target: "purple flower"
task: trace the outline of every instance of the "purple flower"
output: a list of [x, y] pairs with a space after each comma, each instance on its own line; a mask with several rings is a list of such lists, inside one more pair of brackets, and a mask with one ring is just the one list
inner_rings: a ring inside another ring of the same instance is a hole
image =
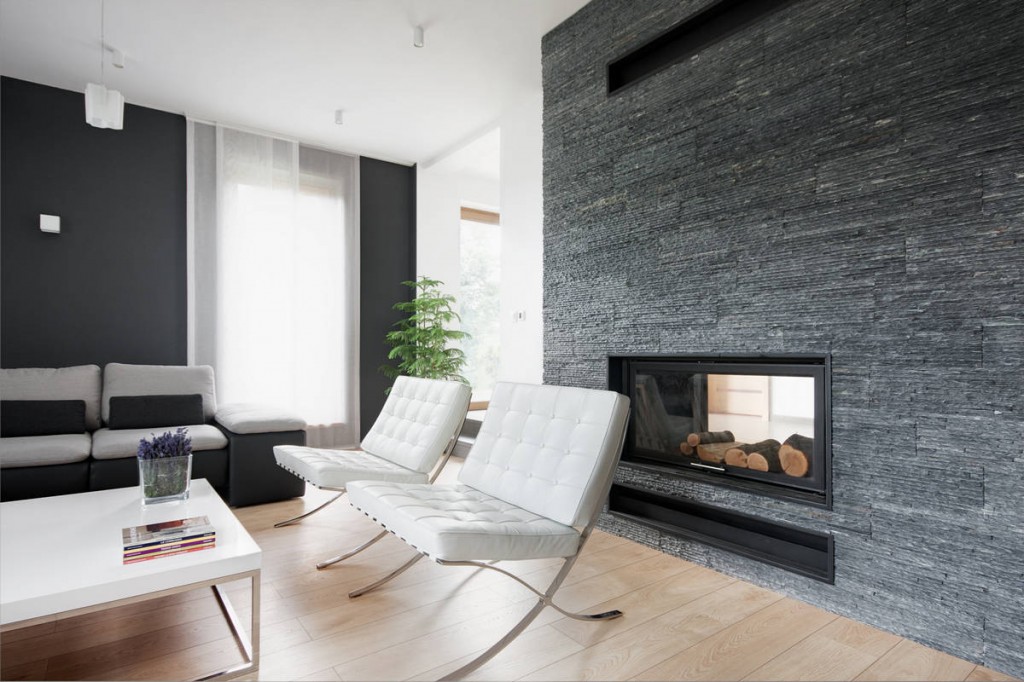
[[186, 427], [179, 427], [175, 433], [166, 432], [159, 436], [153, 436], [150, 440], [144, 439], [140, 440], [137, 452], [137, 458], [144, 460], [148, 460], [160, 458], [183, 456], [192, 453], [192, 442]]

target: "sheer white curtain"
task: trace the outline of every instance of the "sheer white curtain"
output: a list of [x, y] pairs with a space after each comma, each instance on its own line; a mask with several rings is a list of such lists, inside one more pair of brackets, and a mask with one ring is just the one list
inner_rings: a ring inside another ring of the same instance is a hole
[[291, 408], [308, 420], [307, 442], [314, 447], [346, 446], [358, 441], [358, 326], [357, 158], [307, 147], [297, 143], [218, 126], [189, 122], [189, 153], [191, 214], [190, 362], [215, 366], [219, 402], [263, 402]]

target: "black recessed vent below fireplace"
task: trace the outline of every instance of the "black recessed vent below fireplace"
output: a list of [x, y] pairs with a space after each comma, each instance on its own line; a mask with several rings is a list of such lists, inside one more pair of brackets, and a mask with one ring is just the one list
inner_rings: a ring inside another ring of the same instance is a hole
[[770, 14], [790, 4], [796, 0], [723, 0], [713, 4], [625, 55], [608, 64], [607, 71], [608, 93], [612, 94], [661, 70], [696, 54], [701, 50], [738, 32]]
[[830, 584], [834, 583], [834, 541], [830, 534], [811, 531], [700, 503], [617, 484], [612, 486], [609, 501], [609, 512], [678, 537], [697, 541], [771, 564]]

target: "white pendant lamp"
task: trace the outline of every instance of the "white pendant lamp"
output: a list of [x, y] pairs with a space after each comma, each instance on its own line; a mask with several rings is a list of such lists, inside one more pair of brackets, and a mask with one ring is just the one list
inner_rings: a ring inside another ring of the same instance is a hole
[[109, 90], [103, 85], [90, 83], [86, 85], [85, 96], [86, 122], [93, 127], [123, 130], [123, 120], [124, 98], [117, 90]]
[[[86, 122], [93, 127], [119, 130], [123, 130], [124, 97], [117, 90], [108, 90], [105, 86], [104, 69], [107, 47], [105, 40], [105, 3], [101, 1], [101, 84], [87, 83], [85, 91], [85, 114]], [[119, 50], [115, 50], [115, 65], [123, 69], [124, 55]]]

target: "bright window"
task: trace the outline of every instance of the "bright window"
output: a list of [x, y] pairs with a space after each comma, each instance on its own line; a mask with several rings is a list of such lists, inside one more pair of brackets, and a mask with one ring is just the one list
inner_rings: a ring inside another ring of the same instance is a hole
[[473, 403], [480, 403], [489, 400], [500, 370], [500, 314], [501, 246], [500, 221], [498, 213], [463, 207], [460, 235], [460, 314], [462, 318], [462, 329], [472, 336], [462, 343], [467, 359], [465, 374], [473, 389]]

